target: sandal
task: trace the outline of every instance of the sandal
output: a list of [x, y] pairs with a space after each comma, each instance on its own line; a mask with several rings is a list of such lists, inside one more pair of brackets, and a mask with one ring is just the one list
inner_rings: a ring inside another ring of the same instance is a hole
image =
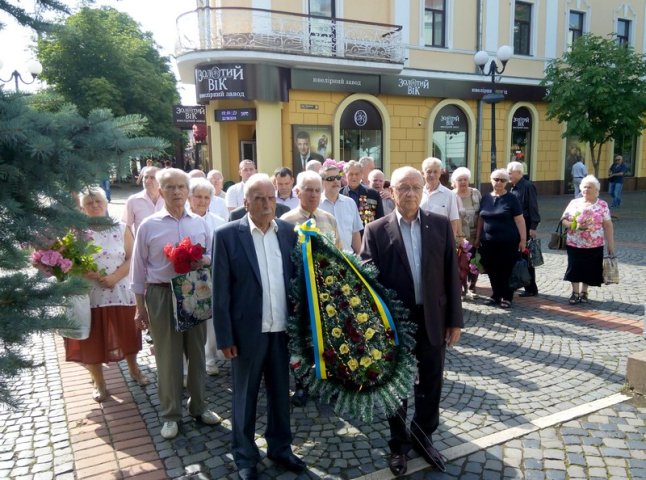
[[92, 393], [92, 397], [94, 401], [98, 402], [102, 402], [106, 399], [108, 395], [107, 388], [105, 383], [97, 384], [95, 382], [94, 387]]
[[500, 301], [500, 307], [506, 309], [507, 309], [511, 308], [511, 304], [512, 305], [510, 301], [504, 299]]
[[149, 378], [140, 370], [138, 368], [137, 372], [133, 372], [131, 371], [129, 372], [132, 379], [140, 386], [145, 386], [149, 384], [150, 382]]
[[580, 292], [580, 302], [583, 303], [588, 303], [589, 301], [588, 296], [588, 292], [586, 291], [584, 292]]
[[487, 298], [484, 302], [484, 304], [490, 306], [497, 305], [498, 303], [498, 301], [496, 299], [492, 298]]
[[574, 305], [580, 303], [581, 300], [580, 297], [579, 293], [573, 292], [572, 293], [568, 301], [570, 303], [568, 304]]

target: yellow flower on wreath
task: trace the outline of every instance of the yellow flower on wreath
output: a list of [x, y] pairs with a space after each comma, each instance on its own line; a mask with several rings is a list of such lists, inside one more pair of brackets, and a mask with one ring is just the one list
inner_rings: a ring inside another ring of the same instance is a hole
[[322, 302], [326, 302], [328, 301], [330, 297], [328, 293], [320, 293], [319, 297], [321, 301]]
[[347, 364], [348, 367], [351, 371], [355, 371], [358, 367], [359, 365], [356, 359], [352, 358], [354, 359], [350, 359]]
[[332, 285], [335, 281], [335, 277], [330, 275], [325, 278], [324, 283], [328, 286]]
[[380, 350], [376, 349], [372, 349], [371, 354], [372, 358], [376, 360], [380, 360], [382, 357], [382, 353]]
[[345, 295], [349, 295], [351, 292], [351, 288], [348, 284], [344, 284], [341, 288], [342, 293]]
[[360, 324], [365, 323], [368, 319], [369, 317], [367, 313], [361, 312], [362, 313], [358, 313], [356, 318], [358, 323]]
[[334, 317], [336, 314], [336, 309], [331, 305], [327, 305], [325, 308], [327, 313], [329, 317]]
[[350, 305], [353, 307], [355, 307], [361, 304], [361, 301], [359, 297], [355, 296], [350, 298]]
[[366, 356], [365, 356], [361, 358], [360, 363], [361, 366], [366, 367], [370, 366], [372, 364], [372, 360], [370, 357]]
[[345, 343], [341, 345], [340, 344], [339, 351], [341, 354], [345, 354], [349, 353], [349, 346]]
[[374, 336], [376, 332], [374, 329], [370, 328], [369, 328], [365, 330], [364, 336], [367, 340], [371, 340], [373, 336]]
[[342, 336], [342, 330], [338, 327], [334, 327], [332, 330], [332, 335], [336, 338], [338, 338]]

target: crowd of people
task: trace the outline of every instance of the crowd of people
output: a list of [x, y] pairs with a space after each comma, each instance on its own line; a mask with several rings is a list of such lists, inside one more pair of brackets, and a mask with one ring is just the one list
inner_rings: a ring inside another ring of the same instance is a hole
[[[88, 340], [65, 340], [67, 360], [84, 363], [94, 383], [93, 398], [99, 403], [109, 396], [102, 373], [102, 364], [126, 359], [131, 377], [142, 386], [150, 381], [137, 366], [136, 356], [142, 347], [142, 331], [148, 331], [154, 347], [162, 438], [171, 439], [178, 436], [184, 390], [188, 395], [188, 414], [207, 425], [218, 425], [222, 418], [207, 406], [205, 375], [218, 375], [217, 360], [230, 359], [232, 379], [232, 453], [241, 479], [256, 479], [260, 454], [254, 440], [257, 403], [263, 379], [267, 398], [267, 457], [292, 472], [302, 472], [307, 466], [291, 449], [289, 357], [286, 328], [290, 307], [287, 291], [295, 274], [291, 253], [298, 240], [293, 227], [311, 219], [335, 247], [377, 267], [379, 283], [395, 291], [417, 325], [415, 351], [419, 376], [414, 388], [414, 413], [410, 428], [406, 424], [407, 399], [403, 399], [399, 412], [390, 419], [389, 467], [395, 476], [406, 473], [408, 451], [413, 448], [430, 464], [442, 470], [445, 462], [431, 441], [438, 424], [445, 350], [459, 341], [462, 324], [462, 300], [475, 299], [478, 271], [470, 268], [461, 282], [457, 247], [466, 243], [478, 254], [493, 291], [485, 303], [505, 309], [511, 308], [515, 291], [509, 284], [515, 262], [526, 255], [527, 240], [535, 238], [540, 219], [536, 188], [525, 176], [524, 164], [515, 161], [491, 173], [491, 191], [484, 194], [472, 186], [471, 170], [461, 166], [452, 172], [449, 186], [442, 185], [443, 163], [438, 158], [426, 158], [417, 169], [405, 166], [394, 171], [389, 182], [370, 157], [346, 162], [302, 157], [303, 171], [295, 176], [287, 166], [276, 169], [272, 174], [258, 173], [254, 161], [244, 159], [239, 165], [240, 181], [223, 192], [223, 174], [218, 171], [184, 170], [146, 165], [137, 178], [143, 189], [127, 199], [122, 220], [113, 228], [93, 235], [103, 251], [95, 257], [103, 271], [86, 276], [91, 282], [92, 329]], [[567, 230], [567, 269], [564, 279], [572, 283], [571, 304], [588, 301], [588, 286], [600, 286], [604, 244], [610, 255], [614, 254], [613, 230], [608, 205], [598, 197], [601, 185], [589, 174], [576, 183], [582, 193], [567, 206], [560, 221]], [[174, 303], [170, 280], [177, 275], [164, 249], [188, 238], [205, 249], [198, 266], [212, 270], [212, 318], [181, 332], [173, 328]], [[101, 189], [91, 189], [80, 197], [82, 209], [90, 216], [106, 216], [108, 201]], [[307, 388], [298, 377], [292, 403], [302, 406], [307, 400]], [[530, 281], [518, 296], [537, 296], [536, 274], [529, 261]], [[624, 171], [616, 166], [616, 178]]]

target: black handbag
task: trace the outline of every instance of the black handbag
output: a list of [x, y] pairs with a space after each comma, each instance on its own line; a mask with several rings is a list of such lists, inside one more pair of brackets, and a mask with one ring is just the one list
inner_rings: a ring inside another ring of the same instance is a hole
[[514, 290], [528, 286], [531, 282], [531, 277], [528, 269], [528, 265], [526, 260], [521, 257], [516, 262], [513, 267], [509, 282], [509, 287]]
[[552, 231], [550, 240], [548, 244], [548, 248], [554, 250], [566, 250], [566, 234], [563, 230], [562, 222], [559, 219], [559, 223], [554, 233]]
[[533, 268], [544, 265], [544, 261], [541, 249], [541, 240], [537, 238], [536, 239], [530, 238], [527, 244], [527, 248], [529, 252], [529, 260]]

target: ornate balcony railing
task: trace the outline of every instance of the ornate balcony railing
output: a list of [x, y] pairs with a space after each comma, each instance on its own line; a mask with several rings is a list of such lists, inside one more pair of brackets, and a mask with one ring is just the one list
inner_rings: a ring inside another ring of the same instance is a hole
[[246, 50], [301, 55], [328, 57], [375, 62], [404, 63], [401, 26], [305, 15], [272, 10], [229, 7], [214, 8], [204, 7], [181, 15], [177, 20], [177, 35], [176, 52], [177, 56], [197, 51], [220, 50]]

